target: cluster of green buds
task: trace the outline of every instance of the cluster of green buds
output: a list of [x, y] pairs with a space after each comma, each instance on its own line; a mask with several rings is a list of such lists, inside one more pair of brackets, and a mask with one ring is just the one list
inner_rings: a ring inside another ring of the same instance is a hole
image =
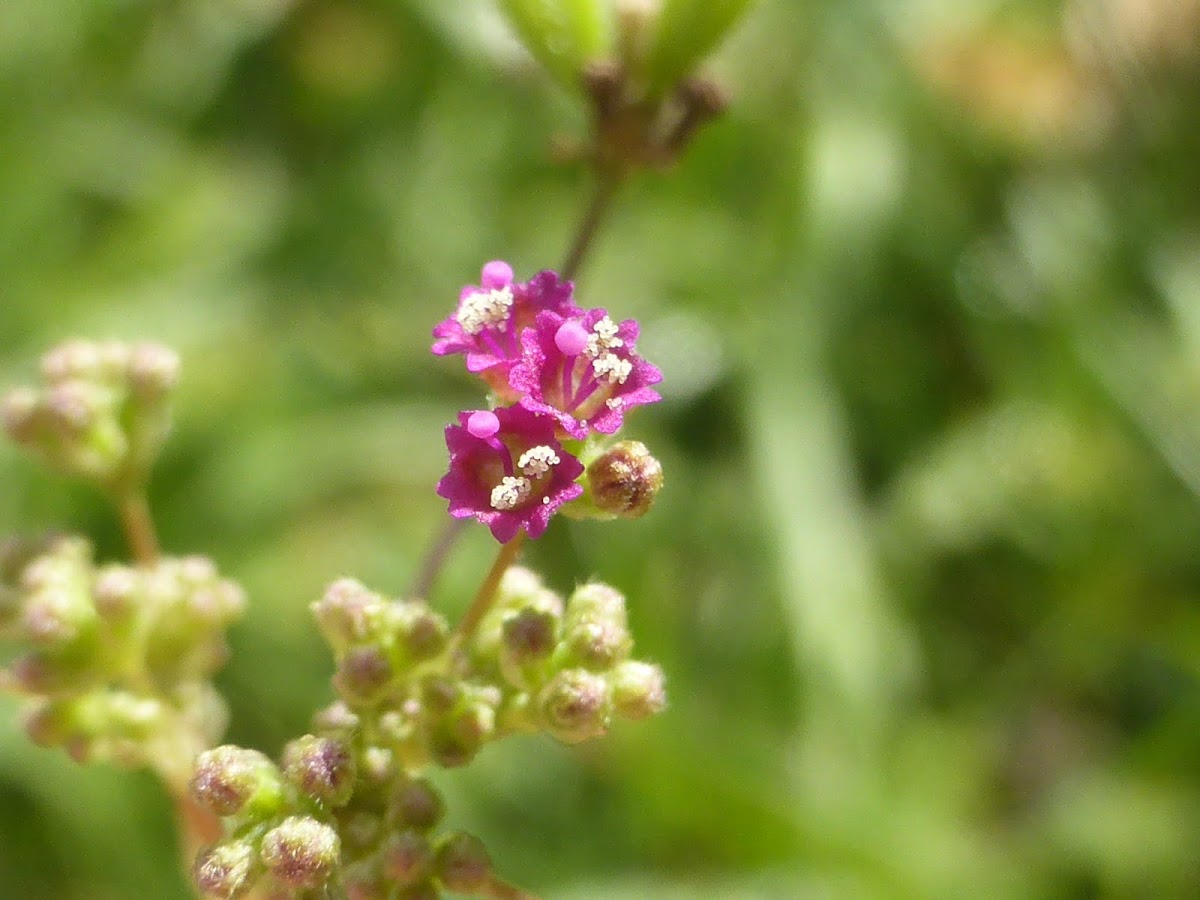
[[505, 734], [545, 731], [565, 743], [575, 743], [606, 734], [614, 715], [633, 720], [643, 719], [666, 708], [664, 675], [658, 666], [629, 658], [633, 647], [623, 594], [608, 585], [593, 582], [578, 586], [564, 605], [562, 597], [545, 586], [537, 575], [525, 568], [515, 566], [504, 573], [495, 603], [483, 619], [469, 646], [471, 669], [499, 692], [502, 699], [497, 711], [497, 732]]
[[749, 7], [752, 0], [503, 0], [502, 6], [527, 50], [557, 79], [569, 87], [583, 87], [591, 103], [595, 129], [592, 161], [600, 170], [611, 174], [641, 166], [662, 166], [675, 161], [699, 128], [722, 111], [727, 103], [723, 92], [715, 83], [694, 73], [701, 62], [722, 40]]
[[4, 428], [11, 439], [59, 473], [91, 481], [110, 491], [122, 492], [143, 481], [170, 429], [170, 398], [179, 376], [179, 358], [174, 351], [155, 343], [130, 344], [71, 340], [52, 349], [42, 359], [43, 384], [36, 388], [19, 388], [6, 395], [0, 408]]
[[213, 563], [204, 557], [164, 558], [149, 566], [95, 565], [91, 545], [79, 537], [60, 537], [29, 543], [13, 540], [0, 547], [0, 635], [26, 648], [2, 673], [6, 684], [28, 698], [25, 725], [29, 736], [40, 745], [64, 747], [77, 761], [103, 759], [131, 766], [151, 766], [178, 785], [184, 779], [194, 754], [218, 740], [226, 725], [226, 708], [209, 681], [226, 659], [225, 630], [244, 610], [244, 592], [234, 583], [219, 576]]
[[286, 745], [279, 766], [259, 752], [228, 745], [203, 753], [197, 762], [191, 790], [196, 803], [228, 821], [228, 837], [202, 851], [195, 861], [192, 878], [203, 896], [228, 900], [255, 890], [260, 897], [294, 897], [336, 885], [344, 896], [357, 900], [418, 900], [440, 897], [444, 890], [473, 895], [515, 898], [523, 894], [497, 878], [480, 840], [457, 830], [434, 835], [445, 813], [442, 797], [426, 780], [394, 772], [378, 754], [365, 753], [355, 725], [346, 720], [342, 737], [306, 735]]
[[433, 833], [444, 813], [442, 798], [422, 775], [430, 766], [455, 767], [469, 763], [488, 742], [512, 734], [544, 731], [569, 744], [604, 734], [614, 715], [641, 720], [665, 707], [664, 677], [659, 667], [629, 659], [632, 648], [623, 595], [609, 586], [593, 582], [577, 588], [567, 603], [525, 567], [506, 570], [490, 606], [472, 631], [450, 633], [445, 620], [420, 600], [391, 600], [348, 578], [335, 582], [311, 609], [337, 660], [333, 684], [340, 699], [314, 716], [313, 732], [288, 744], [278, 765], [256, 751], [226, 745], [201, 755], [191, 784], [195, 801], [226, 821], [227, 838], [200, 853], [194, 868], [195, 883], [207, 897], [236, 897], [254, 888], [273, 896], [290, 896], [336, 884], [353, 900], [440, 897], [444, 890], [481, 897], [515, 898], [528, 896], [499, 879], [480, 840], [462, 832]]

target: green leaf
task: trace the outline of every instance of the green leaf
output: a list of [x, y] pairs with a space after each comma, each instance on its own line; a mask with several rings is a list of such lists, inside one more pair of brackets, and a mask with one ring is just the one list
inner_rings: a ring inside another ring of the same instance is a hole
[[501, 0], [501, 6], [527, 49], [554, 77], [569, 87], [580, 87], [580, 74], [588, 62], [611, 55], [612, 31], [610, 15], [605, 0]]

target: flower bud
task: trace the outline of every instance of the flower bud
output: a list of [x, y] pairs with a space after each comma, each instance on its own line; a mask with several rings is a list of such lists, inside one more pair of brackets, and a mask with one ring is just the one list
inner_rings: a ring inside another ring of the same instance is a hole
[[433, 849], [424, 835], [414, 830], [406, 830], [393, 835], [384, 843], [380, 856], [381, 867], [384, 875], [398, 886], [407, 886], [420, 882], [430, 871], [434, 858]]
[[289, 743], [283, 751], [283, 770], [288, 781], [306, 796], [317, 802], [331, 806], [341, 806], [349, 801], [354, 791], [356, 775], [356, 765], [349, 748], [342, 742], [328, 738], [306, 735]]
[[576, 589], [571, 598], [565, 615], [563, 644], [568, 659], [594, 671], [605, 671], [621, 660], [627, 657], [632, 647], [632, 638], [628, 629], [625, 600], [622, 594], [610, 586], [599, 583], [589, 583]]
[[350, 738], [360, 727], [361, 719], [342, 701], [336, 701], [313, 715], [313, 727], [315, 731], [331, 736], [346, 739]]
[[340, 661], [333, 679], [334, 687], [346, 702], [352, 705], [357, 703], [370, 704], [380, 700], [392, 681], [395, 673], [390, 660], [379, 648], [371, 645], [366, 645], [350, 649]]
[[97, 613], [104, 619], [110, 622], [127, 619], [138, 605], [141, 584], [137, 572], [125, 566], [113, 564], [104, 567], [97, 572], [93, 582], [92, 591], [93, 600]]
[[259, 851], [260, 859], [269, 872], [279, 881], [291, 888], [315, 889], [323, 886], [340, 858], [340, 843], [336, 830], [308, 816], [291, 816], [263, 836]]
[[245, 894], [253, 884], [255, 877], [255, 854], [253, 846], [247, 841], [236, 840], [207, 848], [198, 855], [193, 866], [192, 875], [193, 882], [203, 897], [215, 900], [232, 900]]
[[46, 381], [53, 384], [73, 379], [95, 379], [101, 374], [102, 357], [99, 345], [92, 341], [75, 338], [63, 342], [52, 348], [43, 355], [41, 361], [41, 372]]
[[557, 642], [558, 618], [546, 612], [526, 608], [503, 621], [500, 655], [500, 666], [505, 678], [514, 686], [523, 689], [530, 689], [537, 679], [536, 668], [549, 657]]
[[392, 809], [396, 821], [403, 826], [422, 832], [430, 831], [443, 817], [445, 810], [444, 802], [440, 794], [424, 779], [406, 780], [397, 787], [392, 800]]
[[540, 692], [538, 698], [539, 710], [547, 728], [553, 736], [567, 743], [575, 743], [604, 734], [609, 724], [610, 708], [610, 690], [605, 678], [583, 669], [568, 669], [558, 673]]
[[622, 441], [610, 448], [587, 467], [586, 476], [592, 503], [600, 512], [609, 516], [637, 519], [650, 510], [663, 483], [663, 470], [661, 465], [642, 443], [635, 441]]
[[277, 812], [283, 801], [282, 783], [280, 773], [272, 761], [260, 752], [231, 745], [225, 745], [201, 753], [195, 763], [193, 775], [189, 787], [193, 798], [202, 806], [221, 817], [243, 814], [255, 818], [262, 818]]
[[37, 393], [29, 388], [18, 388], [7, 393], [0, 404], [0, 418], [5, 432], [15, 443], [23, 445], [33, 443], [39, 432], [40, 407]]
[[43, 747], [54, 747], [66, 744], [73, 736], [75, 727], [73, 702], [54, 701], [37, 703], [24, 713], [23, 726], [27, 736], [33, 743]]
[[88, 598], [80, 592], [71, 584], [49, 586], [27, 596], [23, 607], [21, 625], [23, 635], [32, 642], [44, 647], [62, 647], [81, 638], [95, 620], [95, 611]]
[[438, 655], [445, 646], [448, 638], [449, 628], [445, 618], [434, 612], [421, 600], [390, 603], [385, 616], [389, 632], [394, 635], [398, 644], [403, 647], [409, 660], [415, 663], [430, 659]]
[[363, 642], [373, 636], [377, 620], [383, 614], [384, 599], [354, 579], [344, 578], [332, 583], [327, 589], [322, 599], [309, 606], [322, 634], [335, 651], [343, 651], [350, 645]]
[[127, 364], [128, 382], [131, 395], [136, 399], [144, 403], [158, 403], [172, 391], [178, 382], [180, 371], [180, 358], [174, 350], [156, 343], [143, 343], [135, 346], [127, 351], [128, 360]]
[[616, 666], [608, 676], [615, 711], [622, 717], [632, 720], [640, 720], [659, 713], [665, 709], [667, 703], [664, 674], [660, 666], [638, 661], [625, 661]]
[[437, 722], [430, 737], [429, 751], [434, 760], [440, 765], [447, 768], [458, 767], [468, 764], [476, 755], [495, 730], [495, 707], [478, 699], [467, 699], [448, 715]]
[[610, 56], [611, 36], [609, 32], [605, 7], [608, 0], [502, 0], [501, 7], [513, 26], [518, 36], [531, 55], [566, 86], [576, 88], [585, 65], [591, 60]]
[[489, 854], [479, 839], [464, 832], [452, 832], [440, 841], [437, 851], [436, 864], [438, 878], [446, 889], [460, 893], [475, 894], [484, 891], [492, 880], [492, 865]]

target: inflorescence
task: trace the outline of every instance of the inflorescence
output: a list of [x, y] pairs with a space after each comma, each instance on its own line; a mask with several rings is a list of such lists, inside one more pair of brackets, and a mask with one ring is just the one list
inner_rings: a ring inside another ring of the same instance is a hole
[[[661, 469], [640, 443], [609, 446], [609, 437], [621, 429], [627, 410], [661, 399], [653, 386], [662, 380], [661, 371], [637, 353], [638, 323], [631, 319], [616, 324], [604, 308], [582, 309], [574, 304], [573, 284], [546, 270], [526, 282], [516, 282], [509, 264], [494, 260], [483, 267], [480, 285], [463, 288], [456, 312], [435, 328], [432, 351], [438, 355], [465, 354], [467, 370], [481, 378], [491, 394], [492, 409], [465, 411], [445, 430], [451, 469], [436, 487], [455, 518], [477, 518], [502, 544], [514, 539], [522, 529], [532, 538], [540, 537], [556, 510], [578, 517], [635, 517], [647, 511], [662, 482]], [[623, 464], [630, 455], [642, 457], [643, 464]]]
[[444, 804], [426, 772], [469, 764], [490, 741], [540, 731], [569, 744], [604, 735], [614, 718], [643, 719], [666, 705], [663, 671], [634, 657], [623, 594], [598, 580], [582, 584], [564, 599], [528, 568], [511, 565], [523, 538], [540, 536], [557, 510], [578, 518], [635, 518], [649, 510], [662, 483], [662, 468], [642, 443], [615, 438], [628, 410], [656, 401], [661, 372], [637, 353], [638, 323], [575, 306], [572, 283], [547, 270], [519, 284], [506, 262], [484, 266], [480, 285], [463, 289], [455, 313], [435, 328], [434, 354], [465, 354], [467, 370], [482, 379], [490, 396], [487, 408], [460, 412], [445, 432], [451, 466], [436, 487], [455, 519], [477, 518], [505, 546], [467, 613], [455, 628], [421, 597], [389, 598], [350, 578], [337, 579], [310, 609], [335, 658], [334, 703], [315, 714], [310, 732], [288, 743], [277, 761], [256, 750], [218, 744], [226, 725], [226, 707], [211, 681], [227, 657], [225, 631], [244, 612], [244, 592], [204, 557], [161, 555], [144, 493], [150, 470], [168, 430], [179, 358], [161, 346], [68, 341], [43, 358], [43, 386], [12, 391], [0, 405], [7, 434], [51, 468], [99, 485], [117, 503], [136, 558], [129, 564], [97, 564], [88, 540], [67, 535], [0, 544], [0, 635], [23, 649], [0, 674], [0, 684], [27, 697], [26, 730], [38, 744], [64, 747], [78, 762], [100, 759], [155, 770], [175, 796], [195, 855], [192, 880], [202, 895], [210, 898], [344, 896], [358, 900], [437, 898], [445, 891], [495, 898], [531, 898], [496, 875], [483, 844], [474, 836], [442, 826]]

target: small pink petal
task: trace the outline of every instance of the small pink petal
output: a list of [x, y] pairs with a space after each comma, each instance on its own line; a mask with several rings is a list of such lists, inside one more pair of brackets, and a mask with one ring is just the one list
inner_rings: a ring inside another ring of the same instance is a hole
[[469, 416], [466, 425], [468, 432], [473, 436], [480, 439], [486, 439], [495, 435], [500, 429], [500, 421], [494, 413], [489, 411], [476, 411]]
[[577, 356], [586, 348], [589, 337], [588, 331], [578, 320], [569, 319], [560, 326], [555, 334], [554, 340], [557, 347], [562, 353], [568, 356]]

